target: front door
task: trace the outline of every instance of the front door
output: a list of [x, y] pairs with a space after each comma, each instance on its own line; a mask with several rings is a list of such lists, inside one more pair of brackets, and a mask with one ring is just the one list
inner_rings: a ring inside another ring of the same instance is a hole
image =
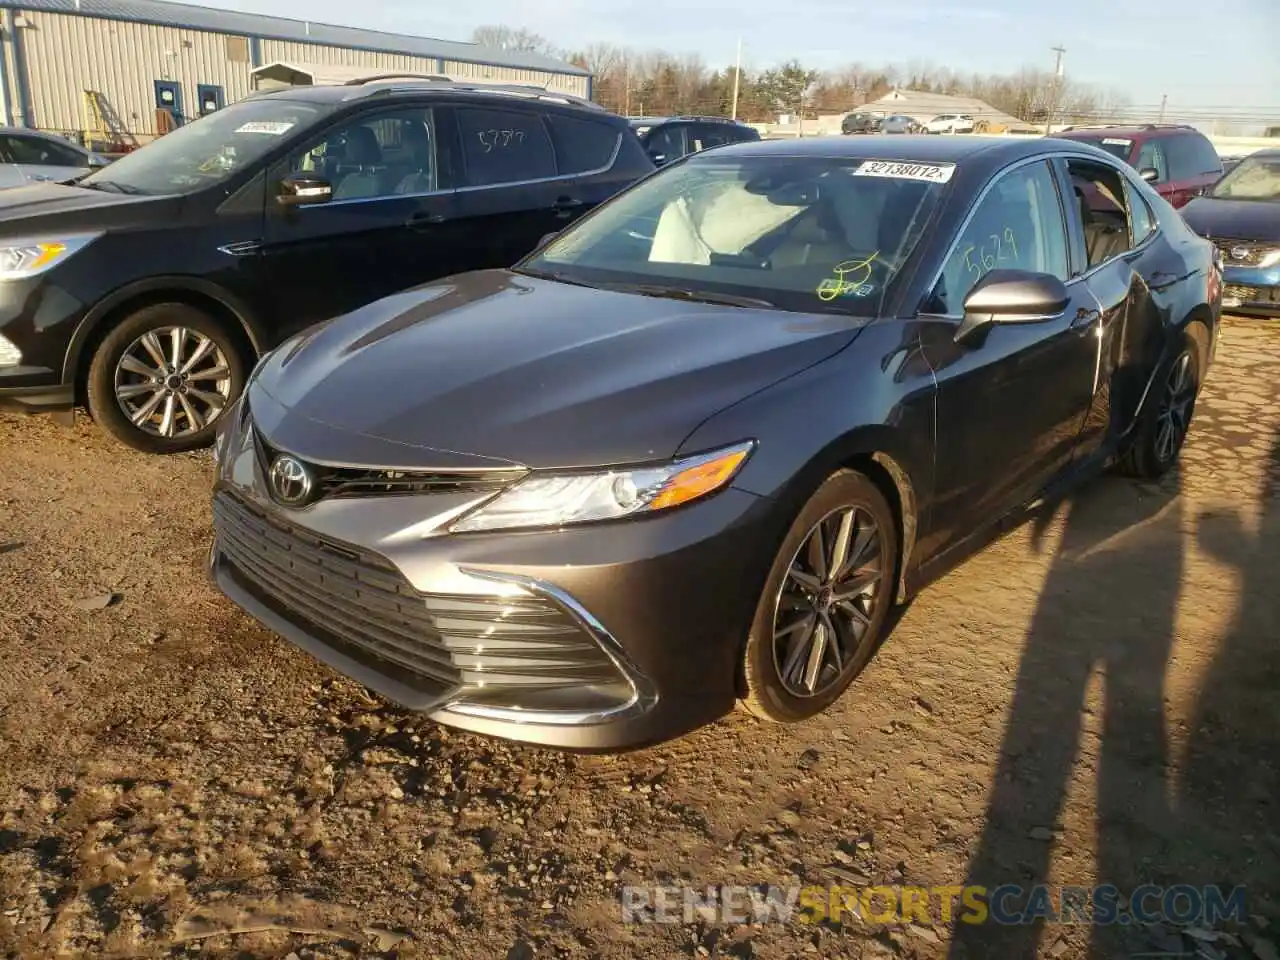
[[[422, 105], [400, 105], [393, 108], [373, 109], [340, 122], [276, 166], [270, 175], [262, 265], [273, 284], [277, 315], [286, 333], [350, 311], [381, 297], [456, 272], [462, 264], [455, 235], [457, 211], [449, 144], [436, 110]], [[301, 206], [280, 206], [276, 200], [280, 179], [298, 171], [325, 177], [333, 188], [330, 201]]]
[[184, 118], [182, 107], [182, 96], [181, 85], [178, 81], [162, 80], [154, 81], [155, 105], [158, 110], [165, 110], [171, 117], [173, 127], [181, 126]]
[[1095, 369], [1097, 304], [1086, 284], [1078, 280], [1068, 283], [1071, 299], [1062, 315], [1034, 322], [992, 325], [984, 341], [968, 346], [954, 342], [966, 295], [988, 271], [999, 268], [1049, 273], [1069, 282], [1071, 278], [1063, 200], [1052, 172], [1046, 162], [1034, 162], [1002, 173], [977, 206], [942, 272], [929, 307], [934, 313], [921, 316], [922, 346], [937, 382], [936, 482], [934, 504], [926, 521], [929, 540], [939, 550], [965, 537], [1035, 496], [1070, 462], [1083, 417], [1090, 404]]

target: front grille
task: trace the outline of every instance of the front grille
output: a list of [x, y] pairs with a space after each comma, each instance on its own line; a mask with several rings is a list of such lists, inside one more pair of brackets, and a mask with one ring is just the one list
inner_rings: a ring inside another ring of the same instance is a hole
[[399, 676], [406, 671], [418, 679], [414, 685], [437, 693], [456, 686], [559, 689], [587, 685], [616, 684], [623, 677], [596, 640], [573, 615], [549, 597], [532, 593], [510, 598], [420, 593], [385, 558], [323, 537], [254, 506], [225, 490], [214, 498], [214, 521], [217, 544], [238, 583], [270, 608], [311, 635], [378, 669]]
[[[527, 471], [522, 468], [482, 471], [403, 471], [361, 468], [332, 467], [304, 461], [313, 477], [313, 499], [368, 496], [390, 496], [420, 494], [477, 493], [496, 492], [524, 476]], [[276, 456], [282, 452], [268, 443], [258, 430], [253, 429], [255, 451], [260, 470], [265, 475]]]
[[1236, 301], [1242, 304], [1259, 304], [1280, 305], [1280, 287], [1261, 287], [1238, 284], [1226, 284], [1222, 293], [1226, 301]]
[[1262, 243], [1251, 241], [1235, 241], [1228, 239], [1221, 239], [1213, 241], [1222, 254], [1224, 264], [1230, 266], [1256, 266], [1260, 264], [1265, 256], [1280, 247], [1280, 243]]

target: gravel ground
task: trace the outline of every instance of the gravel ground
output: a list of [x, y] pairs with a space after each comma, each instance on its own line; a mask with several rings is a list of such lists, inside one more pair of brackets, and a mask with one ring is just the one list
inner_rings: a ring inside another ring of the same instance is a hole
[[[1156, 486], [1108, 478], [1003, 539], [918, 597], [864, 675], [826, 716], [788, 728], [734, 716], [676, 742], [620, 757], [571, 756], [449, 732], [376, 700], [241, 615], [209, 587], [202, 569], [210, 535], [207, 455], [154, 460], [112, 446], [92, 428], [0, 415], [0, 952], [13, 956], [458, 957], [983, 957], [1173, 955], [1273, 957], [1280, 932], [1280, 614], [1280, 326], [1230, 321], [1179, 473]], [[831, 923], [623, 925], [618, 899], [624, 884], [958, 884], [976, 882], [1245, 884], [1253, 918], [1240, 929], [1021, 927]]]

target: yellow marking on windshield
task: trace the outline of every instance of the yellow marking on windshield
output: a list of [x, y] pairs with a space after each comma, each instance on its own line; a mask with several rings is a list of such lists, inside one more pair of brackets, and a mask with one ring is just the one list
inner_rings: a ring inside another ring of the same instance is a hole
[[853, 292], [870, 280], [872, 273], [872, 265], [878, 256], [879, 250], [862, 259], [842, 261], [833, 267], [833, 277], [825, 278], [819, 283], [816, 293], [822, 301], [830, 301], [842, 295]]

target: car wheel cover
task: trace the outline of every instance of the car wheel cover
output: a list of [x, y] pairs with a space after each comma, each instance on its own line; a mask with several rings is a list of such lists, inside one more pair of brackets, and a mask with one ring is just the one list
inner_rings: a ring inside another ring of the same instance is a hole
[[1187, 435], [1197, 392], [1197, 387], [1190, 352], [1184, 352], [1175, 361], [1167, 378], [1156, 422], [1155, 441], [1155, 452], [1159, 462], [1164, 463], [1173, 459], [1180, 449]]
[[232, 374], [226, 355], [209, 336], [187, 327], [169, 326], [150, 330], [138, 337], [123, 351], [114, 373], [114, 395], [121, 410], [135, 428], [147, 434], [165, 439], [177, 439], [198, 433], [216, 421], [228, 405], [232, 386]]
[[789, 564], [776, 598], [772, 626], [772, 651], [777, 676], [787, 693], [800, 699], [821, 695], [847, 675], [870, 632], [883, 577], [882, 533], [868, 508], [851, 504], [828, 513], [809, 530]]

